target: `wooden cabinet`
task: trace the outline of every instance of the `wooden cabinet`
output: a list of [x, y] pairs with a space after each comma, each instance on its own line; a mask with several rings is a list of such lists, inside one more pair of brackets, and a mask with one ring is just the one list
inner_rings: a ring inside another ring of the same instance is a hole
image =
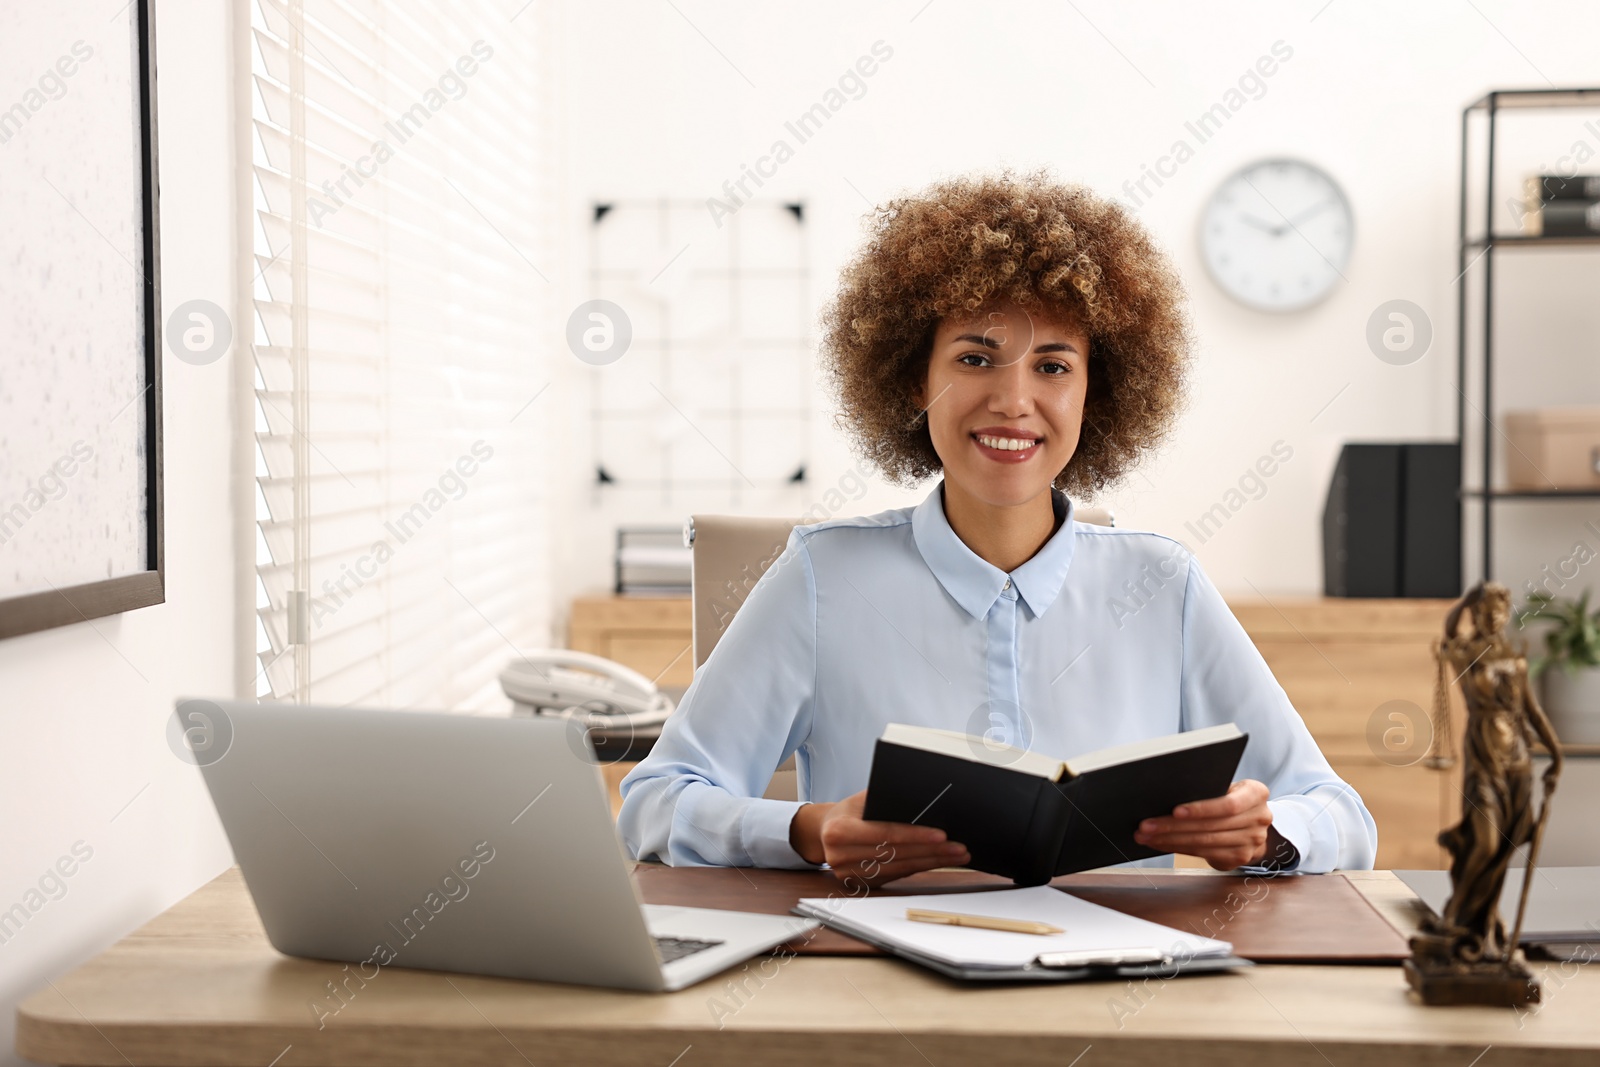
[[[624, 597], [609, 594], [576, 598], [571, 605], [567, 647], [605, 657], [642, 673], [662, 688], [682, 690], [690, 684], [693, 669], [691, 600], [683, 597]], [[614, 817], [620, 808], [619, 782], [635, 763], [619, 762], [602, 766]]]
[[572, 603], [569, 627], [569, 648], [600, 655], [634, 669], [664, 688], [687, 688], [693, 672], [691, 609], [688, 597], [629, 597], [601, 595], [576, 598]]
[[[1451, 602], [1440, 600], [1274, 599], [1270, 601], [1235, 599], [1229, 604], [1305, 722], [1335, 771], [1359, 792], [1378, 825], [1378, 869], [1439, 868], [1448, 862], [1435, 837], [1460, 817], [1459, 768], [1441, 772], [1427, 768], [1421, 761], [1431, 738], [1430, 716], [1436, 670], [1431, 651]], [[1452, 692], [1453, 736], [1459, 740], [1462, 721], [1459, 697]]]
[[[1430, 650], [1451, 602], [1434, 600], [1345, 600], [1314, 598], [1274, 598], [1270, 601], [1235, 599], [1229, 603], [1337, 773], [1360, 793], [1379, 826], [1378, 868], [1438, 868], [1447, 863], [1435, 835], [1460, 817], [1459, 770], [1437, 771], [1424, 767], [1435, 669]], [[597, 596], [579, 598], [572, 604], [570, 647], [612, 658], [671, 688], [687, 686], [692, 676], [691, 607], [688, 598], [636, 598]], [[607, 767], [607, 778], [613, 785], [630, 766]], [[1460, 738], [1460, 701], [1453, 693], [1455, 738]]]

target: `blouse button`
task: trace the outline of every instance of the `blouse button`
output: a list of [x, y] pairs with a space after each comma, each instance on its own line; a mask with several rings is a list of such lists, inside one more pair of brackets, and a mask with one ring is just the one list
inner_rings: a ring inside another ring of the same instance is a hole
[[1010, 579], [1007, 579], [1004, 584], [1003, 588], [1008, 590], [1012, 587], [1012, 583]]

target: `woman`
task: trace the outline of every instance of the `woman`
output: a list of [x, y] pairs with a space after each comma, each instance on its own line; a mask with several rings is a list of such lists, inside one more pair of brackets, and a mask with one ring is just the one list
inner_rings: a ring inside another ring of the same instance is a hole
[[[1189, 347], [1180, 282], [1143, 230], [1116, 205], [1041, 175], [954, 179], [880, 209], [824, 320], [823, 360], [841, 399], [841, 419], [871, 463], [901, 485], [944, 475], [920, 506], [800, 527], [734, 617], [649, 756], [624, 779], [620, 828], [634, 856], [673, 864], [797, 867], [827, 863], [836, 874], [880, 882], [969, 859], [965, 847], [932, 827], [870, 823], [861, 819], [874, 742], [888, 721], [956, 729], [1059, 756], [1231, 721], [1250, 734], [1240, 773], [1229, 792], [1142, 824], [1138, 840], [1154, 848], [1201, 857], [1216, 868], [1321, 870], [1371, 867], [1377, 830], [1357, 793], [1333, 773], [1275, 679], [1196, 561], [1171, 538], [1077, 524], [1066, 492], [1094, 493], [1120, 477], [1166, 433], [1178, 406]], [[762, 799], [770, 774], [795, 753], [801, 802]], [[1140, 865], [1171, 866], [1168, 855]]]

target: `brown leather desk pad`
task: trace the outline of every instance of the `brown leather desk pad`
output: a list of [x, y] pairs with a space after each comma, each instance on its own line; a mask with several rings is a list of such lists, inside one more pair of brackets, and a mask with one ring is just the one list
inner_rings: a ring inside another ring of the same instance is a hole
[[[1081, 873], [1058, 878], [1051, 884], [1087, 901], [1147, 920], [1232, 942], [1236, 955], [1258, 962], [1389, 963], [1409, 957], [1408, 944], [1347, 879], [1338, 874], [1266, 876], [1145, 874], [1125, 871]], [[859, 897], [867, 891], [857, 883], [844, 884], [825, 871], [639, 865], [634, 874], [645, 903], [787, 914], [801, 897]], [[976, 872], [932, 870], [869, 891], [874, 895], [922, 894], [1011, 887], [1009, 880]], [[826, 927], [787, 946], [796, 953], [822, 955], [882, 955], [878, 948]]]

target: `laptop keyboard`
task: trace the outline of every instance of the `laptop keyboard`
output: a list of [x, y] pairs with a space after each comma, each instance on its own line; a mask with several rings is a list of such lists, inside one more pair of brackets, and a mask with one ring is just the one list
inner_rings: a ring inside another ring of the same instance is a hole
[[725, 943], [719, 940], [706, 940], [653, 936], [653, 940], [663, 964], [670, 963], [707, 949]]

